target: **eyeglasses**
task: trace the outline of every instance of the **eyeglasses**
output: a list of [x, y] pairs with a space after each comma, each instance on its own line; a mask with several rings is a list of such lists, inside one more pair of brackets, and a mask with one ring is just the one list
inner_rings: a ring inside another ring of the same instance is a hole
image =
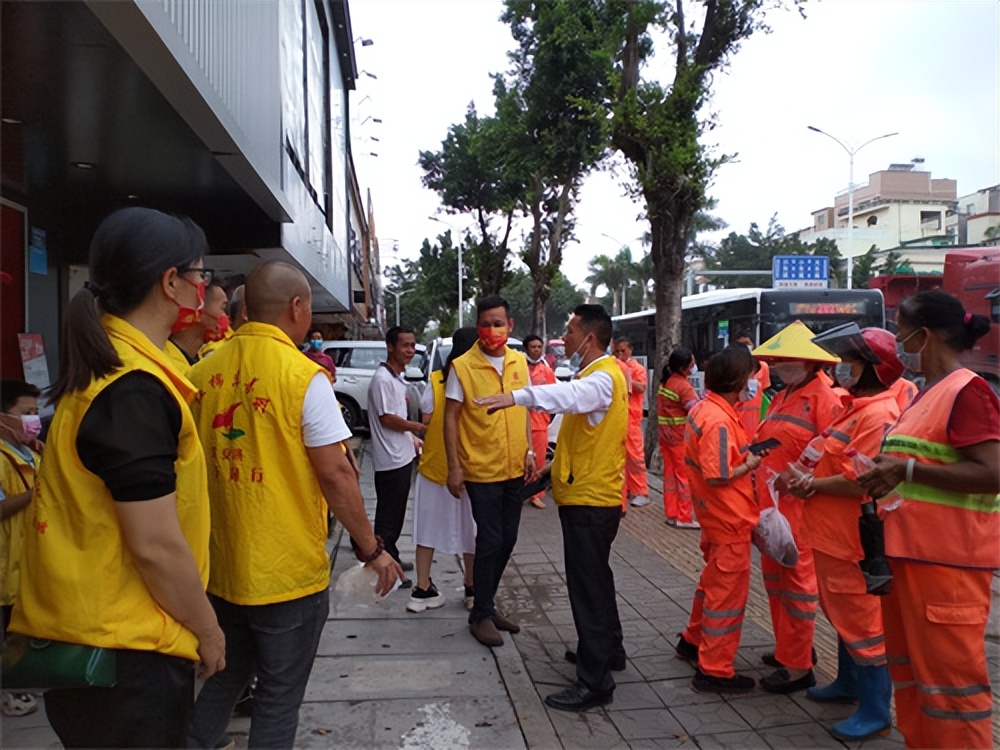
[[177, 271], [179, 275], [190, 273], [195, 273], [199, 274], [200, 280], [207, 284], [211, 283], [214, 277], [215, 269], [183, 267], [178, 267]]

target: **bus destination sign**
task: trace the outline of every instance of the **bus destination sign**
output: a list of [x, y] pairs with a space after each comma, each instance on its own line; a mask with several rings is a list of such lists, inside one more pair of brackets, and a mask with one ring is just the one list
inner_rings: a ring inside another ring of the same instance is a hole
[[772, 288], [802, 288], [823, 289], [828, 288], [829, 278], [829, 256], [791, 256], [774, 256], [772, 263]]

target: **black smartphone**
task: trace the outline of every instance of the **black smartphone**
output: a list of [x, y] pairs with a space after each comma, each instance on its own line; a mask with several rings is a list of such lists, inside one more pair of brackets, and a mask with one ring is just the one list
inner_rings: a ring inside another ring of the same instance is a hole
[[769, 438], [769, 439], [749, 445], [748, 450], [755, 455], [759, 455], [764, 452], [780, 446], [781, 442], [776, 438]]

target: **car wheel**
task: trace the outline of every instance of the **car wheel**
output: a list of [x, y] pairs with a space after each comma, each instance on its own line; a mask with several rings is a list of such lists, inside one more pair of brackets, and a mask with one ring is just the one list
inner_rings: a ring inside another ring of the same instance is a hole
[[338, 395], [337, 399], [340, 405], [342, 414], [347, 427], [354, 433], [362, 426], [362, 414], [358, 405], [352, 400]]

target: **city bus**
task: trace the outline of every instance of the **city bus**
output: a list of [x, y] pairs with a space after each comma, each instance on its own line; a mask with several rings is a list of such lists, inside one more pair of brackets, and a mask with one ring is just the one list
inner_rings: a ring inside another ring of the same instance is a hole
[[[861, 327], [884, 327], [885, 320], [883, 294], [878, 289], [786, 289], [743, 288], [716, 290], [682, 297], [681, 345], [693, 351], [700, 368], [708, 358], [742, 333], [748, 333], [756, 345], [761, 343], [795, 320], [802, 320], [815, 334], [846, 322], [855, 322]], [[616, 335], [627, 335], [632, 342], [635, 356], [645, 356], [649, 367], [655, 367], [655, 309], [613, 317]]]

